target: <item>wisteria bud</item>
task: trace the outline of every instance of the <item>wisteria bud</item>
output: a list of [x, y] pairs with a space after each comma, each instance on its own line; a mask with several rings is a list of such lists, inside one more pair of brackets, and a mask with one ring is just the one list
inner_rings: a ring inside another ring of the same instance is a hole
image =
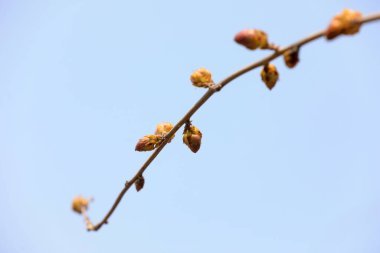
[[360, 22], [362, 18], [362, 14], [360, 12], [348, 9], [344, 9], [341, 13], [335, 16], [330, 23], [329, 27], [327, 28], [325, 36], [329, 40], [333, 39], [341, 34], [350, 35], [356, 34], [359, 31], [361, 24]]
[[147, 135], [140, 139], [136, 145], [135, 150], [138, 151], [149, 151], [153, 150], [160, 141], [160, 136], [158, 135]]
[[294, 47], [284, 52], [283, 57], [284, 55], [284, 60], [287, 67], [292, 68], [296, 66], [299, 61], [299, 49], [298, 47]]
[[84, 211], [88, 209], [88, 206], [91, 199], [87, 199], [81, 196], [78, 196], [74, 198], [72, 202], [72, 210], [80, 214]]
[[204, 68], [199, 68], [201, 69], [198, 69], [191, 74], [190, 79], [193, 85], [197, 87], [201, 87], [206, 88], [210, 87], [210, 85], [214, 84], [213, 80], [212, 79], [212, 75], [210, 71]]
[[235, 39], [234, 37], [235, 42], [242, 45], [246, 47], [247, 49], [254, 50], [258, 48], [263, 49], [267, 49], [268, 47], [268, 39], [267, 34], [263, 31], [255, 29], [245, 29], [236, 34]]
[[[156, 127], [155, 135], [165, 136], [166, 134], [172, 130], [173, 126], [171, 123], [167, 122], [163, 122], [163, 123], [158, 124]], [[173, 135], [170, 140], [172, 140], [174, 137], [174, 135]]]
[[270, 90], [274, 87], [279, 77], [279, 73], [278, 73], [276, 68], [274, 64], [268, 64], [264, 66], [261, 72], [261, 77], [263, 81]]
[[145, 181], [144, 177], [142, 176], [140, 176], [135, 182], [135, 187], [137, 192], [138, 192], [144, 187]]
[[200, 148], [201, 144], [202, 134], [198, 128], [192, 125], [188, 124], [185, 127], [183, 135], [183, 143], [184, 143], [189, 147], [192, 152], [196, 153]]

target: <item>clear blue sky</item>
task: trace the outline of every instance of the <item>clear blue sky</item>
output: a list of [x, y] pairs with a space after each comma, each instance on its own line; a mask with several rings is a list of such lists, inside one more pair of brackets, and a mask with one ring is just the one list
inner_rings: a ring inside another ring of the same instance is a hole
[[131, 177], [149, 154], [135, 152], [134, 147], [138, 138], [153, 131], [157, 123], [164, 121], [176, 122], [205, 91], [191, 86], [188, 75], [197, 67], [206, 67], [213, 72], [215, 81], [263, 56], [269, 52], [251, 52], [233, 43], [234, 34], [243, 28], [259, 28], [268, 32], [271, 41], [284, 45], [326, 27], [332, 16], [346, 7], [360, 10], [365, 14], [380, 11], [380, 2], [376, 0], [348, 1], [303, 1], [299, 0], [277, 1], [155, 1], [87, 0], [43, 1], [1, 0], [0, 8], [0, 253], [130, 252], [181, 253], [207, 252], [318, 253], [380, 253], [380, 101], [379, 68], [380, 22], [366, 25], [357, 36], [340, 38], [330, 43], [321, 39], [301, 49], [301, 62], [294, 70], [286, 69], [281, 58], [275, 61], [280, 73], [280, 81], [270, 93], [262, 83], [257, 70], [238, 79], [210, 100], [193, 118], [193, 123], [200, 128], [204, 135], [201, 150], [195, 155], [183, 145], [179, 134], [145, 173], [146, 186], [139, 194], [132, 190], [103, 229], [96, 233], [88, 233], [80, 216], [70, 210], [71, 199], [78, 194], [95, 197], [95, 201], [90, 209], [90, 215], [96, 222], [104, 215], [127, 179]]

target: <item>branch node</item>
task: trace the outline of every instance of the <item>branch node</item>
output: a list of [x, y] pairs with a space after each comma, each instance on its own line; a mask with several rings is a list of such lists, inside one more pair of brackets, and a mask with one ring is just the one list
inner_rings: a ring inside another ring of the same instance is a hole
[[272, 50], [276, 52], [279, 52], [281, 50], [280, 46], [277, 45], [273, 43], [270, 43], [267, 47], [267, 49]]
[[222, 88], [223, 87], [219, 84], [212, 84], [214, 85], [210, 85], [209, 89], [210, 89], [215, 92], [219, 92]]

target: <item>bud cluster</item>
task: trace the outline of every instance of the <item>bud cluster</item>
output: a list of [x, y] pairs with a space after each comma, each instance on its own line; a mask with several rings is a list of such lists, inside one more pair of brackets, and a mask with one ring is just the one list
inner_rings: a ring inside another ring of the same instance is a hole
[[[165, 123], [161, 123], [156, 126], [155, 135], [161, 136], [165, 136], [166, 134], [172, 130], [173, 126], [172, 124], [168, 122], [163, 122]], [[173, 135], [170, 140], [172, 140], [175, 136], [176, 135]]]
[[356, 34], [359, 31], [361, 23], [360, 22], [362, 18], [362, 14], [360, 12], [348, 9], [344, 9], [341, 13], [335, 16], [330, 23], [329, 27], [327, 28], [325, 36], [329, 40], [333, 39], [341, 34], [350, 35]]
[[[144, 137], [140, 138], [135, 147], [136, 152], [137, 151], [149, 151], [153, 150], [159, 146], [164, 139], [167, 133], [173, 128], [172, 124], [168, 122], [163, 122], [165, 123], [161, 123], [156, 126], [155, 134], [145, 135]], [[170, 140], [174, 138], [174, 135], [173, 135]]]

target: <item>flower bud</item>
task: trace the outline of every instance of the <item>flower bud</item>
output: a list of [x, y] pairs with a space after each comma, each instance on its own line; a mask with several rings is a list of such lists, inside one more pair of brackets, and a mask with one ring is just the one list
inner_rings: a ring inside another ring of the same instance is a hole
[[78, 213], [80, 214], [84, 211], [88, 209], [88, 204], [89, 206], [90, 199], [87, 199], [81, 196], [78, 196], [74, 198], [72, 202], [72, 207], [73, 211]]
[[[156, 126], [156, 128], [155, 135], [164, 136], [169, 132], [172, 130], [173, 126], [172, 124], [168, 122], [163, 122], [165, 123], [161, 123]], [[174, 137], [174, 135], [173, 135], [170, 140], [172, 140]]]
[[145, 181], [144, 177], [142, 176], [140, 176], [135, 182], [135, 187], [137, 192], [138, 192], [144, 187]]
[[140, 139], [139, 140], [137, 144], [136, 143], [135, 151], [150, 151], [154, 149], [155, 149], [156, 145], [159, 144], [160, 140], [160, 136], [156, 135], [147, 135]]
[[200, 68], [192, 73], [190, 79], [193, 85], [197, 87], [200, 87], [207, 88], [214, 83], [212, 79], [212, 75], [210, 71], [204, 68]]
[[279, 77], [279, 75], [275, 66], [276, 65], [270, 64], [266, 64], [268, 65], [265, 65], [261, 72], [261, 77], [263, 81], [270, 90], [274, 87]]
[[284, 52], [283, 57], [284, 55], [284, 60], [287, 67], [292, 68], [296, 66], [299, 61], [299, 49], [298, 47], [294, 47]]
[[234, 37], [235, 42], [244, 46], [248, 49], [253, 50], [257, 49], [258, 48], [263, 49], [267, 49], [268, 47], [268, 41], [267, 34], [263, 31], [255, 29], [245, 29], [236, 34], [235, 39]]
[[198, 128], [192, 125], [186, 125], [185, 128], [183, 135], [183, 143], [184, 143], [189, 147], [191, 151], [195, 153], [200, 149], [201, 143], [202, 134]]
[[360, 12], [348, 9], [344, 9], [341, 13], [335, 16], [330, 23], [330, 24], [326, 31], [325, 35], [328, 40], [329, 40], [333, 39], [341, 34], [350, 35], [356, 34], [359, 30], [361, 25], [360, 20], [362, 19], [362, 15]]

